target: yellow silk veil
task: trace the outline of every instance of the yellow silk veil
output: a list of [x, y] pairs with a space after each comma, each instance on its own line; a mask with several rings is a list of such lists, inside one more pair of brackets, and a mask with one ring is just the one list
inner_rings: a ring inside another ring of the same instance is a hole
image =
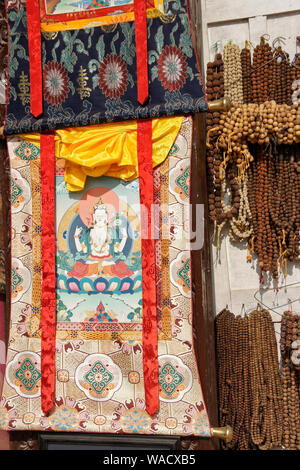
[[[108, 123], [83, 127], [68, 128], [55, 131], [55, 153], [57, 158], [65, 160], [65, 170], [64, 175], [68, 191], [78, 191], [84, 188], [87, 176], [98, 177], [103, 176], [116, 177], [126, 181], [129, 181], [138, 177], [137, 138], [137, 121], [125, 121], [114, 123]], [[152, 138], [153, 168], [165, 160], [171, 148], [180, 129], [183, 117], [152, 119]], [[21, 135], [20, 137], [39, 146], [40, 142], [40, 134], [35, 133]]]

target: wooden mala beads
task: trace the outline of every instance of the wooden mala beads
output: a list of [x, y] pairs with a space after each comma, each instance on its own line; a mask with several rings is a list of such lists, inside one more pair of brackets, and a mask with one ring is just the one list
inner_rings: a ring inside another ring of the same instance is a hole
[[244, 103], [248, 103], [252, 102], [252, 90], [251, 67], [251, 54], [250, 49], [249, 49], [246, 44], [245, 48], [242, 49], [241, 54], [242, 79], [243, 81], [243, 101]]
[[250, 377], [253, 405], [253, 413], [251, 421], [251, 438], [261, 451], [281, 447], [282, 441], [282, 426], [283, 422], [282, 411], [282, 387], [278, 361], [277, 346], [274, 329], [271, 317], [268, 311], [264, 310], [252, 311], [249, 317], [250, 364]]
[[260, 44], [256, 46], [253, 52], [252, 75], [252, 88], [253, 102], [259, 104], [263, 103], [269, 100], [269, 96], [272, 77], [271, 73], [272, 67], [271, 62], [273, 58], [272, 50], [269, 44], [265, 42], [264, 38], [261, 38]]
[[289, 55], [281, 49], [281, 45], [273, 51], [273, 55], [274, 59], [272, 63], [272, 81], [270, 91], [269, 99], [274, 100], [279, 104], [291, 104], [291, 81], [292, 83], [291, 67], [289, 61]]
[[219, 121], [219, 129], [220, 141], [225, 149], [231, 148], [235, 151], [241, 153], [245, 144], [249, 143], [257, 143], [261, 145], [268, 144], [273, 136], [279, 144], [291, 144], [300, 142], [300, 108], [297, 104], [289, 106], [285, 104], [279, 105], [274, 101], [265, 102], [259, 105], [255, 104], [233, 105], [229, 112], [222, 114]]
[[219, 417], [221, 426], [231, 425], [233, 429], [233, 440], [229, 443], [222, 442], [223, 449], [248, 450], [257, 448], [251, 439], [250, 431], [250, 427], [252, 411], [252, 396], [249, 377], [250, 351], [249, 344], [248, 317], [237, 316], [225, 309], [216, 316], [216, 339], [217, 361]]
[[[224, 96], [224, 67], [222, 58], [222, 54], [216, 54], [214, 61], [207, 64], [206, 79], [207, 79], [206, 86], [206, 92], [208, 101], [213, 101], [218, 99]], [[206, 123], [208, 130], [218, 125], [220, 117], [221, 112], [207, 112]]]
[[[207, 112], [206, 124], [211, 143], [207, 149], [208, 186], [209, 196], [208, 195], [209, 213], [210, 219], [214, 221], [220, 220], [222, 211], [221, 202], [221, 190], [219, 174], [218, 174], [222, 156], [222, 151], [217, 147], [216, 143], [218, 135], [214, 130], [219, 124], [221, 112]], [[208, 100], [211, 101], [218, 99], [224, 95], [224, 67], [221, 53], [216, 55], [214, 61], [207, 64], [207, 70], [206, 74], [207, 82], [206, 91]]]
[[248, 316], [237, 316], [225, 309], [216, 316], [216, 343], [219, 408], [220, 426], [231, 425], [233, 429], [233, 440], [229, 443], [222, 443], [223, 449], [236, 449], [240, 450], [277, 448], [281, 446], [282, 438], [282, 400], [281, 379], [279, 369], [275, 333], [270, 314], [266, 310], [254, 311]]
[[283, 383], [283, 424], [284, 428], [283, 435], [283, 444], [285, 449], [290, 450], [300, 450], [300, 365], [299, 367], [300, 359], [300, 329], [300, 315], [287, 311], [283, 315], [281, 325], [280, 350], [281, 352]]
[[[300, 226], [300, 152], [299, 145], [280, 145], [272, 138], [267, 147], [257, 144], [241, 143], [239, 151], [236, 141], [230, 142], [230, 135], [236, 133], [236, 127], [229, 129], [223, 125], [228, 131], [217, 138], [219, 148], [211, 146], [207, 159], [209, 178], [209, 213], [211, 218], [217, 225], [218, 240], [224, 225], [229, 224], [229, 234], [232, 239], [240, 240], [244, 239], [248, 240], [250, 252], [258, 254], [261, 271], [270, 272], [276, 280], [280, 272], [287, 273], [287, 261], [294, 261], [299, 258]], [[222, 138], [225, 133], [228, 138], [228, 151], [224, 151], [226, 138]], [[239, 120], [234, 126], [242, 125]], [[223, 154], [219, 151], [223, 148]]]
[[242, 76], [241, 55], [240, 48], [235, 44], [229, 42], [224, 48], [223, 54], [224, 68], [224, 96], [229, 98], [232, 102], [241, 104], [243, 101], [243, 87]]
[[232, 240], [246, 240], [248, 244], [247, 260], [251, 260], [254, 254], [257, 254], [263, 283], [263, 272], [270, 272], [275, 280], [282, 273], [287, 274], [287, 262], [299, 259], [300, 227], [300, 165], [299, 161], [300, 125], [300, 73], [298, 67], [300, 63], [300, 53], [290, 65], [288, 56], [280, 46], [272, 49], [262, 37], [260, 44], [254, 49], [252, 65], [250, 51], [246, 45], [242, 51], [230, 41], [223, 50], [223, 61], [221, 54], [217, 54], [214, 61], [207, 65], [207, 91], [210, 99], [219, 99], [222, 92], [234, 102], [231, 108], [227, 113], [208, 113], [207, 118], [207, 152], [209, 217], [214, 223], [218, 248], [222, 230], [226, 225], [229, 229], [229, 235]]

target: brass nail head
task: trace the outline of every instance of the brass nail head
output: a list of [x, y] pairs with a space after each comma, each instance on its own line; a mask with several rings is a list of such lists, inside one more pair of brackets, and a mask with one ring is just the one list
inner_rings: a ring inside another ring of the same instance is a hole
[[233, 436], [233, 430], [231, 426], [227, 425], [223, 427], [213, 427], [211, 428], [212, 436], [223, 440], [226, 442], [230, 442], [232, 440]]
[[227, 97], [224, 97], [214, 101], [208, 102], [209, 108], [209, 109], [211, 112], [218, 111], [227, 111], [231, 108], [232, 104], [231, 100]]

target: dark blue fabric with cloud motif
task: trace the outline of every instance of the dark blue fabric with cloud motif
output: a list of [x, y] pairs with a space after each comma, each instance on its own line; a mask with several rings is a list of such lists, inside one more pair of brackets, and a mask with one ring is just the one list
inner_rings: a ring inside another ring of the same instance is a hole
[[204, 111], [208, 109], [192, 40], [185, 0], [166, 0], [165, 17], [148, 19], [148, 56], [149, 78], [149, 99], [144, 107], [137, 102], [137, 78], [134, 21], [109, 26], [42, 34], [43, 90], [43, 115], [35, 119], [30, 112], [30, 96], [29, 63], [26, 10], [21, 1], [18, 8], [8, 8], [9, 36], [9, 95], [5, 134], [18, 134], [27, 132], [51, 130], [66, 127], [83, 126], [113, 121], [130, 120]]

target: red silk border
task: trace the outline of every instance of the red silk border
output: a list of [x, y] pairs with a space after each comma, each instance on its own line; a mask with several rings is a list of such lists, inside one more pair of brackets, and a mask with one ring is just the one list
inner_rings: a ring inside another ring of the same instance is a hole
[[54, 404], [55, 384], [55, 350], [56, 328], [56, 291], [55, 262], [55, 157], [54, 134], [41, 134], [40, 145], [41, 173], [42, 226], [42, 296], [41, 327], [42, 332], [41, 341], [41, 371], [42, 375], [41, 384], [41, 392], [42, 410], [47, 414], [52, 408]]
[[42, 67], [41, 46], [40, 17], [40, 9], [39, 0], [26, 0], [27, 19], [28, 31], [29, 62], [30, 66], [30, 98], [31, 112], [35, 118], [43, 113]]
[[158, 410], [159, 403], [158, 384], [158, 361], [157, 338], [157, 320], [156, 301], [155, 262], [154, 239], [152, 235], [151, 213], [153, 206], [153, 178], [152, 155], [152, 120], [145, 120], [143, 121], [138, 121], [137, 143], [139, 174], [139, 188], [140, 194], [141, 216], [142, 250], [142, 276], [143, 298], [143, 363], [146, 410], [151, 416]]
[[137, 72], [137, 79], [138, 101], [143, 106], [147, 99], [149, 94], [148, 85], [148, 61], [147, 38], [147, 27], [146, 4], [146, 0], [134, 0], [135, 31], [136, 50]]

